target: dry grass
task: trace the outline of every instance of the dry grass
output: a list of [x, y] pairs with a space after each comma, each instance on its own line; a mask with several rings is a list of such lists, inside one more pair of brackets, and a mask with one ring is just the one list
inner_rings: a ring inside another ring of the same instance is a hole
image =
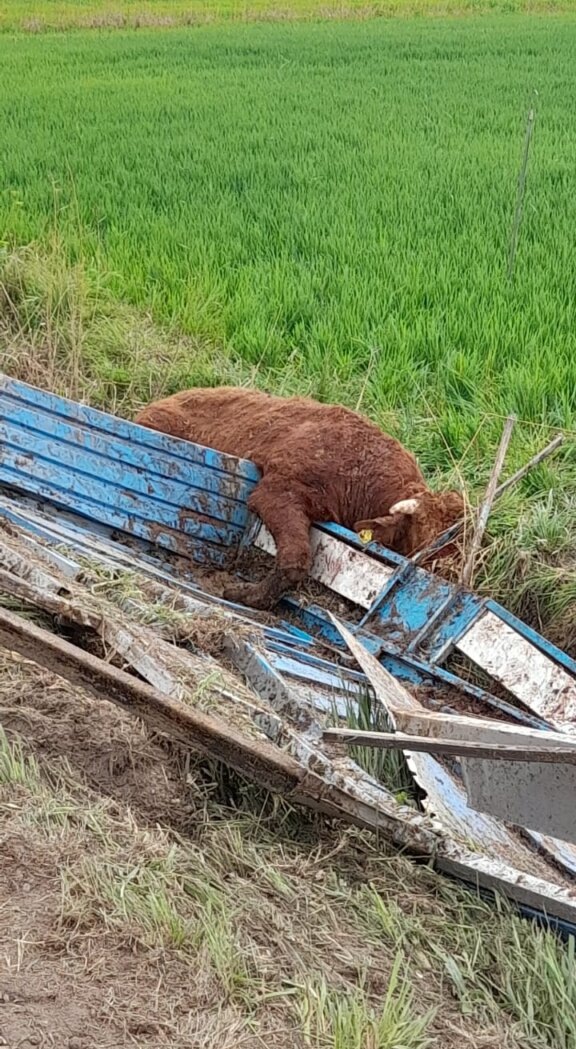
[[0, 16], [0, 30], [17, 30], [33, 34], [56, 30], [85, 29], [99, 30], [156, 28], [161, 29], [180, 26], [196, 27], [224, 23], [270, 23], [304, 21], [361, 20], [377, 18], [396, 18], [476, 14], [480, 12], [568, 12], [573, 10], [573, 0], [371, 0], [350, 0], [346, 3], [321, 0], [288, 0], [280, 5], [265, 0], [207, 0], [195, 4], [188, 0], [75, 0], [34, 0], [5, 0]]
[[[230, 809], [207, 783], [205, 767], [149, 740], [121, 712], [101, 710], [96, 721], [92, 702], [19, 660], [7, 659], [2, 667], [2, 720], [11, 727], [10, 741], [0, 736], [0, 816], [5, 862], [0, 864], [0, 968], [15, 1005], [4, 1010], [2, 1033], [34, 1028], [64, 1044], [81, 1029], [92, 1047], [136, 1043], [144, 1046], [273, 1045], [320, 1049], [421, 1049], [425, 1046], [546, 1047], [572, 1049], [576, 1044], [573, 950], [511, 915], [506, 907], [492, 907], [428, 870], [388, 851], [369, 836], [269, 807], [244, 792], [241, 808]], [[50, 990], [58, 1010], [46, 1003], [16, 1010], [24, 989], [37, 981]], [[94, 755], [103, 742], [112, 759], [103, 789], [94, 790]], [[161, 763], [165, 777], [154, 786], [156, 813], [151, 820], [146, 782]], [[27, 745], [14, 736], [12, 725], [26, 725]], [[135, 748], [128, 766], [121, 759], [121, 751]], [[184, 831], [183, 810], [192, 811]], [[74, 1010], [67, 1004], [74, 984]]]
[[33, 246], [11, 250], [0, 248], [0, 366], [12, 376], [75, 399], [80, 399], [120, 414], [131, 414], [137, 407], [155, 397], [172, 392], [191, 381], [209, 384], [224, 375], [232, 382], [239, 377], [230, 361], [214, 347], [191, 338], [160, 331], [146, 314], [124, 306], [115, 299], [98, 273], [83, 264], [70, 264], [56, 234], [48, 250], [40, 252]]

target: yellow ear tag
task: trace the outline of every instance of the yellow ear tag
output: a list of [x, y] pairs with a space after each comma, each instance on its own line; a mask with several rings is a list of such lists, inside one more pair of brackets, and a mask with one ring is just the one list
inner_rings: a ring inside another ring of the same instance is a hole
[[359, 537], [362, 543], [368, 543], [372, 541], [373, 537], [373, 530], [365, 529], [359, 532]]

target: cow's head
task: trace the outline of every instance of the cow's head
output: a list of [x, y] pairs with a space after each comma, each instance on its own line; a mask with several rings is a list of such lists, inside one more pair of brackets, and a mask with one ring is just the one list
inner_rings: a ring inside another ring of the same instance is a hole
[[[425, 491], [414, 496], [397, 502], [389, 510], [387, 515], [372, 519], [360, 521], [355, 524], [354, 529], [365, 542], [374, 541], [405, 556], [411, 556], [429, 545], [441, 534], [465, 514], [465, 504], [462, 495], [455, 491], [436, 493]], [[434, 556], [445, 556], [452, 551], [453, 547], [446, 546]]]

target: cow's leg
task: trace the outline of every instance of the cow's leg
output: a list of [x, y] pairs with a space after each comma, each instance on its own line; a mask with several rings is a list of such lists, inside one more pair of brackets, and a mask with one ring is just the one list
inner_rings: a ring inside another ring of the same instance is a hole
[[311, 557], [310, 538], [310, 520], [296, 491], [287, 488], [286, 483], [272, 477], [265, 477], [256, 488], [249, 499], [249, 508], [258, 515], [273, 537], [276, 545], [276, 562], [272, 573], [260, 583], [231, 585], [223, 594], [225, 599], [260, 609], [268, 609], [274, 606], [285, 593], [303, 581], [309, 570]]

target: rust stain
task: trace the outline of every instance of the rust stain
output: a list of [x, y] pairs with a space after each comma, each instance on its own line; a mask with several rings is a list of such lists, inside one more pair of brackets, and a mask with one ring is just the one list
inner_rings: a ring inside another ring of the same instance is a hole
[[221, 527], [221, 523], [216, 519], [207, 514], [186, 508], [182, 508], [179, 512], [178, 517], [178, 525], [180, 529], [184, 530], [186, 523], [190, 521], [196, 523], [201, 523], [209, 525], [217, 529]]

